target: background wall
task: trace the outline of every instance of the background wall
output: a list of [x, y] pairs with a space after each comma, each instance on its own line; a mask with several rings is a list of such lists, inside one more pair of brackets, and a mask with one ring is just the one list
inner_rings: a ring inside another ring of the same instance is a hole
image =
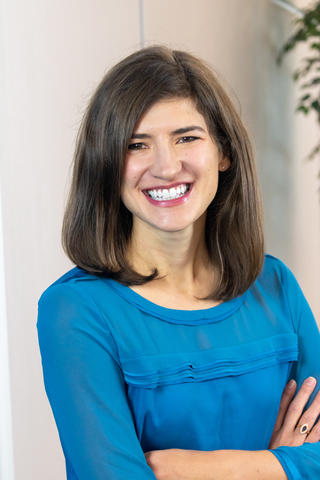
[[[71, 0], [67, 2], [43, 0], [0, 0], [1, 14], [0, 34], [1, 84], [0, 99], [4, 109], [1, 121], [1, 173], [3, 232], [7, 313], [2, 315], [7, 317], [15, 480], [56, 480], [65, 478], [64, 462], [56, 428], [44, 390], [36, 332], [37, 300], [44, 289], [72, 265], [64, 255], [60, 243], [60, 228], [71, 172], [70, 167], [76, 134], [82, 114], [91, 93], [109, 66], [144, 44], [161, 43], [191, 51], [211, 63], [225, 82], [253, 139], [264, 200], [267, 251], [283, 259], [294, 272], [316, 316], [320, 318], [319, 280], [320, 264], [320, 215], [317, 174], [319, 161], [303, 162], [304, 158], [315, 143], [318, 133], [314, 119], [306, 119], [293, 114], [298, 91], [291, 79], [292, 66], [304, 52], [300, 51], [287, 58], [280, 69], [275, 63], [276, 53], [289, 34], [292, 16], [267, 0], [161, 0], [116, 0]], [[303, 6], [309, 2], [299, 1], [296, 5]]]

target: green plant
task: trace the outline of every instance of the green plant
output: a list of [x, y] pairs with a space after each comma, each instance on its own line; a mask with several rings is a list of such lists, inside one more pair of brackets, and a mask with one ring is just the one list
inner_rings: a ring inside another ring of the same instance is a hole
[[[299, 99], [296, 111], [304, 113], [306, 115], [312, 112], [316, 113], [317, 121], [320, 126], [320, 1], [316, 1], [312, 7], [301, 11], [301, 16], [295, 20], [295, 31], [286, 42], [278, 54], [277, 61], [280, 64], [285, 54], [294, 49], [299, 43], [303, 42], [307, 43], [309, 55], [301, 60], [302, 65], [293, 72], [293, 79], [300, 82], [300, 87], [303, 93]], [[320, 140], [307, 157], [311, 159], [317, 155], [320, 151]], [[288, 2], [282, 2], [289, 6], [294, 7]]]

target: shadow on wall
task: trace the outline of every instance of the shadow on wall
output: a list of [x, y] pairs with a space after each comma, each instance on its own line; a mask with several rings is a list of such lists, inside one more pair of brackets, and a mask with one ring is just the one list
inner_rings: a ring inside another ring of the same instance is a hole
[[[255, 58], [256, 62], [255, 70], [260, 86], [257, 92], [255, 117], [257, 121], [255, 128], [256, 143], [258, 147], [257, 156], [257, 167], [262, 190], [265, 217], [266, 251], [273, 252], [285, 260], [289, 258], [292, 250], [292, 237], [294, 213], [292, 206], [294, 193], [294, 144], [293, 140], [294, 130], [294, 111], [291, 58], [287, 58], [280, 67], [276, 63], [276, 56], [287, 37], [293, 16], [268, 1], [265, 9], [266, 19], [260, 16], [261, 26], [264, 36], [258, 36], [263, 44], [257, 44]], [[276, 236], [271, 232], [277, 232]]]

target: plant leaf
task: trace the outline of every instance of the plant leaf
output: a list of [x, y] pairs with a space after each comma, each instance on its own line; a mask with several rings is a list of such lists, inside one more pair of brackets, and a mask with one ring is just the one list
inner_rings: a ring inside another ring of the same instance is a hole
[[297, 107], [296, 110], [297, 112], [300, 111], [306, 115], [307, 114], [308, 114], [310, 109], [307, 107], [303, 105], [301, 105]]

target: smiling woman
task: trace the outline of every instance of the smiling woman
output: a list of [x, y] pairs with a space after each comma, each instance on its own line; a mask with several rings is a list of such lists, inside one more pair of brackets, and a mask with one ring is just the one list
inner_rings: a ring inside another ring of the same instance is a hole
[[[202, 61], [187, 53], [157, 46], [143, 49], [126, 58], [108, 72], [93, 95], [82, 123], [76, 147], [72, 184], [64, 219], [62, 240], [66, 253], [76, 265], [47, 288], [39, 300], [38, 331], [46, 390], [58, 428], [65, 457], [68, 480], [132, 479], [185, 480], [286, 480], [313, 480], [320, 476], [320, 394], [315, 380], [320, 378], [320, 334], [309, 306], [293, 274], [282, 261], [264, 252], [261, 203], [255, 165], [246, 129], [213, 71]], [[291, 377], [293, 388], [284, 388]]]
[[[111, 69], [100, 83], [89, 105], [80, 130], [76, 152], [72, 185], [64, 219], [62, 240], [65, 251], [75, 264], [92, 273], [106, 275], [126, 285], [140, 285], [159, 277], [159, 268], [154, 261], [142, 273], [131, 264], [129, 250], [134, 240], [134, 223], [140, 216], [133, 214], [124, 203], [129, 191], [122, 179], [142, 174], [134, 170], [150, 162], [151, 153], [154, 159], [139, 188], [130, 189], [138, 206], [146, 200], [141, 190], [157, 190], [156, 196], [161, 196], [161, 187], [175, 185], [182, 181], [190, 183], [190, 193], [183, 198], [199, 196], [204, 183], [211, 199], [198, 223], [205, 220], [205, 244], [200, 247], [216, 270], [215, 287], [212, 281], [206, 295], [211, 299], [227, 300], [246, 291], [261, 270], [264, 259], [261, 202], [251, 147], [246, 130], [231, 102], [215, 75], [204, 62], [185, 52], [171, 51], [163, 47], [153, 47], [136, 52]], [[195, 158], [200, 151], [214, 150], [214, 157], [220, 161], [219, 170], [208, 158]], [[157, 213], [163, 226], [169, 221], [168, 213], [162, 209], [165, 204], [159, 201]], [[191, 168], [190, 161], [179, 160], [176, 154], [188, 156], [196, 149]], [[171, 214], [178, 223], [182, 211], [179, 203]], [[151, 200], [142, 205], [152, 216], [151, 205], [155, 205]], [[202, 168], [201, 180], [194, 178]], [[223, 174], [218, 185], [218, 171]], [[189, 201], [184, 211], [192, 206]], [[190, 126], [198, 129], [190, 131]], [[180, 229], [178, 224], [172, 228]]]

